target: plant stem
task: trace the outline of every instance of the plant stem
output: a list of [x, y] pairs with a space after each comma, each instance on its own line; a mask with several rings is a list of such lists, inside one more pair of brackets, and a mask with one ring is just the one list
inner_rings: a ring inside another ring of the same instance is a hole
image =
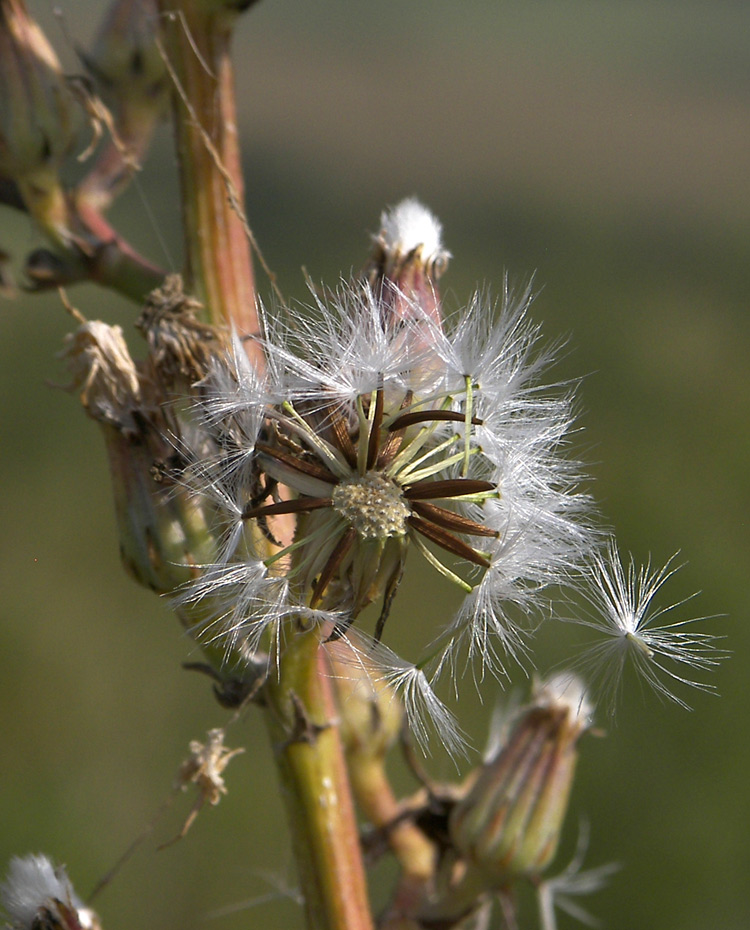
[[[163, 56], [173, 84], [177, 157], [180, 165], [185, 244], [187, 288], [204, 304], [212, 322], [233, 325], [241, 337], [259, 335], [250, 247], [250, 232], [245, 217], [232, 66], [229, 54], [232, 29], [237, 14], [219, 0], [159, 0], [163, 23]], [[335, 714], [330, 680], [318, 628], [291, 632], [264, 689], [267, 720], [291, 832], [310, 930], [373, 930], [356, 819]], [[246, 351], [261, 371], [265, 364], [257, 341], [246, 340]]]
[[266, 689], [268, 706], [266, 715], [277, 764], [304, 895], [308, 927], [312, 930], [369, 930], [373, 927], [356, 821], [339, 733], [335, 724], [330, 675], [320, 643], [320, 631], [314, 628], [293, 634], [284, 648], [277, 675], [272, 674]]
[[407, 875], [425, 884], [434, 877], [436, 852], [434, 846], [410, 819], [399, 820], [402, 809], [394, 795], [381, 758], [363, 752], [348, 754], [349, 770], [355, 795], [364, 815], [376, 828], [386, 830], [390, 847]]
[[[253, 269], [244, 213], [244, 190], [238, 136], [233, 72], [230, 54], [232, 27], [236, 18], [216, 3], [203, 0], [159, 0], [162, 13], [165, 62], [173, 82], [177, 157], [180, 166], [187, 286], [206, 307], [212, 321], [231, 323], [241, 336], [256, 336], [258, 332]], [[262, 366], [261, 352], [252, 343], [248, 350], [256, 363]]]

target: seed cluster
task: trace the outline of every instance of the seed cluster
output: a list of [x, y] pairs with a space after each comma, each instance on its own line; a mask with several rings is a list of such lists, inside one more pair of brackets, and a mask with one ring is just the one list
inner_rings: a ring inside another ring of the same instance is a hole
[[369, 472], [362, 477], [358, 476], [342, 482], [334, 488], [332, 495], [333, 507], [357, 532], [361, 538], [379, 538], [405, 536], [407, 531], [407, 520], [411, 511], [396, 484], [377, 472]]

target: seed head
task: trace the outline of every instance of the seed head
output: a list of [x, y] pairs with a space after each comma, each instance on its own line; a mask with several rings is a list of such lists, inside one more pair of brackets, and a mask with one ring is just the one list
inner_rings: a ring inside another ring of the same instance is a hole
[[7, 877], [0, 888], [0, 896], [14, 930], [100, 930], [98, 916], [90, 909], [84, 906], [76, 894], [63, 866], [55, 867], [45, 855], [30, 855], [25, 857], [16, 857], [11, 860]]
[[[213, 604], [204, 628], [234, 646], [243, 641], [268, 652], [281, 624], [292, 617], [315, 617], [341, 637], [369, 604], [381, 603], [374, 638], [379, 641], [412, 551], [426, 560], [443, 582], [464, 594], [457, 613], [446, 622], [439, 614], [423, 655], [415, 664], [386, 661], [381, 678], [411, 691], [406, 713], [419, 704], [436, 709], [444, 733], [447, 717], [427, 693], [433, 675], [453, 666], [460, 649], [484, 667], [503, 675], [508, 659], [523, 659], [529, 617], [545, 606], [538, 593], [549, 584], [567, 583], [582, 564], [595, 536], [589, 525], [590, 498], [578, 490], [579, 465], [564, 452], [572, 421], [572, 390], [545, 389], [540, 376], [552, 353], [537, 350], [538, 329], [526, 318], [531, 294], [506, 291], [499, 306], [476, 294], [463, 311], [443, 316], [434, 284], [435, 256], [441, 253], [439, 226], [425, 209], [410, 203], [384, 217], [376, 276], [342, 283], [336, 292], [314, 293], [312, 307], [263, 314], [265, 372], [251, 372], [241, 345], [216, 353], [196, 395], [197, 414], [216, 454], [194, 470], [194, 490], [216, 502], [225, 542], [219, 557], [180, 598], [180, 604]], [[397, 285], [390, 273], [405, 266], [421, 268], [429, 288]], [[293, 520], [291, 534], [279, 522]]]

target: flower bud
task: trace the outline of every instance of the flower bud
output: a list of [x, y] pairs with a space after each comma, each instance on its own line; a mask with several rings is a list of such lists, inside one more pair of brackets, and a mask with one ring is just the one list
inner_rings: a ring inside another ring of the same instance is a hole
[[504, 746], [481, 770], [471, 789], [452, 811], [449, 823], [451, 839], [462, 856], [483, 875], [487, 888], [502, 887], [517, 877], [537, 877], [551, 861], [555, 853], [568, 803], [577, 757], [577, 741], [589, 725], [590, 707], [580, 683], [568, 674], [552, 679], [538, 688], [530, 705], [515, 724]]
[[168, 101], [170, 84], [165, 65], [157, 45], [158, 13], [154, 0], [116, 0], [111, 6], [90, 52], [79, 51], [79, 56], [96, 82], [97, 89], [112, 112], [117, 138], [109, 140], [99, 156], [93, 169], [77, 189], [77, 196], [96, 206], [105, 207], [127, 182], [147, 148]]
[[166, 67], [158, 49], [156, 40], [158, 10], [154, 0], [114, 0], [100, 29], [90, 53], [79, 53], [107, 96], [107, 102], [116, 104], [129, 97], [133, 100], [152, 101], [164, 96], [168, 86]]
[[73, 99], [67, 87], [54, 51], [37, 24], [27, 13], [23, 0], [0, 0], [0, 174], [15, 181], [27, 208], [47, 231], [66, 239], [67, 221], [67, 208], [57, 171], [73, 142]]
[[403, 707], [399, 698], [365, 653], [355, 650], [347, 638], [330, 642], [327, 648], [333, 666], [340, 725], [340, 734], [347, 753], [365, 755], [369, 757], [383, 757], [398, 738], [403, 724]]

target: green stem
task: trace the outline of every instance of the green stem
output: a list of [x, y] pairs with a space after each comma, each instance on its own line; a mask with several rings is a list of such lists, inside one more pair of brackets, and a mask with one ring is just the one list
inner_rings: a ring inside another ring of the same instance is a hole
[[330, 675], [320, 643], [320, 630], [314, 629], [292, 634], [282, 653], [278, 676], [273, 676], [267, 687], [267, 723], [272, 740], [304, 895], [308, 927], [312, 930], [373, 930], [356, 821], [339, 733], [335, 724]]

